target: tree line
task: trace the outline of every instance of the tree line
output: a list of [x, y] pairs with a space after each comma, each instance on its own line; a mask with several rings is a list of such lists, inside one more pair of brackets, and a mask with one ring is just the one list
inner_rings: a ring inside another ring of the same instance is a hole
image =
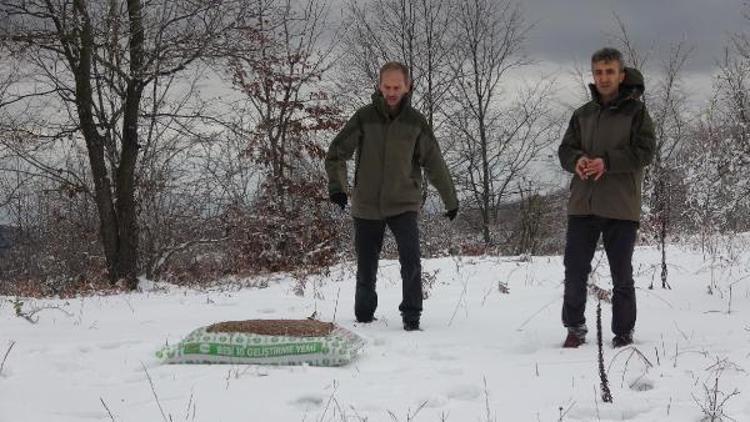
[[[425, 189], [422, 222], [426, 254], [467, 253], [539, 254], [560, 252], [566, 187], [548, 181], [563, 174], [552, 157], [571, 108], [559, 106], [559, 78], [539, 76], [520, 83], [512, 75], [528, 71], [538, 64], [525, 50], [532, 28], [519, 1], [375, 0], [332, 5], [323, 0], [0, 0], [0, 206], [7, 218], [6, 236], [13, 240], [0, 259], [0, 293], [27, 291], [42, 294], [63, 294], [89, 288], [134, 288], [140, 275], [182, 283], [278, 271], [303, 274], [324, 270], [348, 251], [349, 220], [328, 203], [322, 158], [330, 140], [356, 107], [367, 101], [377, 82], [377, 69], [387, 60], [399, 60], [410, 68], [413, 80], [413, 103], [431, 123], [456, 181], [463, 215], [454, 227], [434, 216], [434, 193]], [[750, 195], [747, 95], [750, 57], [749, 37], [738, 33], [729, 41], [717, 67], [714, 91], [702, 109], [689, 108], [683, 70], [693, 51], [684, 41], [644, 49], [632, 41], [625, 23], [615, 15], [611, 40], [647, 78], [645, 101], [655, 121], [658, 145], [656, 158], [646, 177], [643, 234], [663, 251], [662, 285], [667, 287], [666, 242], [694, 234], [710, 250], [717, 234], [747, 230]], [[582, 82], [588, 80], [586, 68], [577, 72]]]

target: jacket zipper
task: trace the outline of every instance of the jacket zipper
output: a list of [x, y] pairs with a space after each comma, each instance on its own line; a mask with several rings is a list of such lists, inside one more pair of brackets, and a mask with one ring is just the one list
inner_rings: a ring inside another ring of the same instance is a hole
[[385, 218], [385, 213], [383, 209], [383, 205], [384, 185], [386, 174], [386, 165], [387, 157], [386, 159], [387, 149], [387, 141], [390, 130], [391, 129], [392, 121], [389, 117], [385, 117], [386, 121], [385, 129], [383, 135], [382, 160], [382, 164], [381, 179], [379, 185], [378, 207], [381, 217]]
[[[593, 214], [593, 203], [594, 191], [596, 188], [596, 184], [591, 183], [587, 183], [589, 196], [588, 197], [588, 206], [589, 212]], [[598, 138], [598, 134], [601, 122], [603, 108], [600, 104], [597, 112], [597, 116], [596, 125], [594, 131], [594, 136], [591, 138], [594, 143]], [[591, 150], [593, 151], [595, 147], [592, 143]]]

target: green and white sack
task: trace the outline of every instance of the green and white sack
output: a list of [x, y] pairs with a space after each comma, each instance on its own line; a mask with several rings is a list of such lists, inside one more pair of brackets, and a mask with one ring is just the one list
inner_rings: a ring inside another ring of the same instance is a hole
[[252, 320], [246, 321], [222, 323], [196, 329], [176, 345], [167, 345], [155, 354], [162, 363], [190, 363], [194, 364], [207, 363], [234, 364], [297, 365], [306, 364], [316, 366], [337, 366], [346, 365], [354, 359], [364, 346], [364, 340], [349, 330], [331, 324], [327, 334], [323, 335], [307, 335], [299, 330], [260, 329], [254, 331], [267, 332], [295, 332], [295, 335], [272, 335], [253, 332], [233, 331], [227, 328], [217, 332], [215, 327], [224, 324], [237, 324], [250, 323], [255, 326], [263, 326], [264, 322], [277, 324], [281, 323], [298, 324], [326, 324], [318, 321], [296, 320]]

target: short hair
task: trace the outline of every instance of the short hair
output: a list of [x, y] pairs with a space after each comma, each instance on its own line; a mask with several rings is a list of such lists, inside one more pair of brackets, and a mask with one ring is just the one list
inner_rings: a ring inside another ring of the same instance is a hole
[[382, 80], [382, 75], [387, 72], [392, 71], [400, 71], [404, 76], [406, 84], [409, 85], [410, 83], [410, 79], [409, 70], [407, 66], [399, 62], [392, 61], [386, 63], [380, 68], [379, 75], [379, 81]]
[[620, 65], [620, 70], [623, 71], [625, 66], [622, 53], [618, 50], [614, 48], [608, 47], [604, 47], [594, 52], [591, 58], [591, 63], [600, 62], [602, 61], [607, 62], [613, 61], [618, 61]]

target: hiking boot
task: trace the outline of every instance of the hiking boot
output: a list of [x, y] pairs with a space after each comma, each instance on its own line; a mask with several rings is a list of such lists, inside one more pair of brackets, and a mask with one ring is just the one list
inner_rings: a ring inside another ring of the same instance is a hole
[[614, 348], [618, 348], [622, 347], [627, 346], [633, 343], [633, 339], [632, 334], [624, 334], [622, 335], [616, 335], [612, 340], [612, 345]]
[[585, 343], [585, 338], [588, 331], [585, 323], [577, 326], [571, 326], [567, 327], [568, 334], [563, 344], [563, 348], [576, 348]]
[[570, 330], [563, 344], [562, 348], [577, 348], [581, 345], [585, 343], [585, 334], [583, 337], [574, 331]]
[[371, 316], [367, 318], [361, 318], [357, 317], [356, 319], [358, 323], [366, 323], [364, 324], [375, 322], [373, 321], [377, 321], [377, 318], [373, 316]]
[[419, 320], [414, 320], [412, 321], [405, 321], [403, 322], [403, 326], [405, 331], [415, 331], [420, 330], [420, 324]]

